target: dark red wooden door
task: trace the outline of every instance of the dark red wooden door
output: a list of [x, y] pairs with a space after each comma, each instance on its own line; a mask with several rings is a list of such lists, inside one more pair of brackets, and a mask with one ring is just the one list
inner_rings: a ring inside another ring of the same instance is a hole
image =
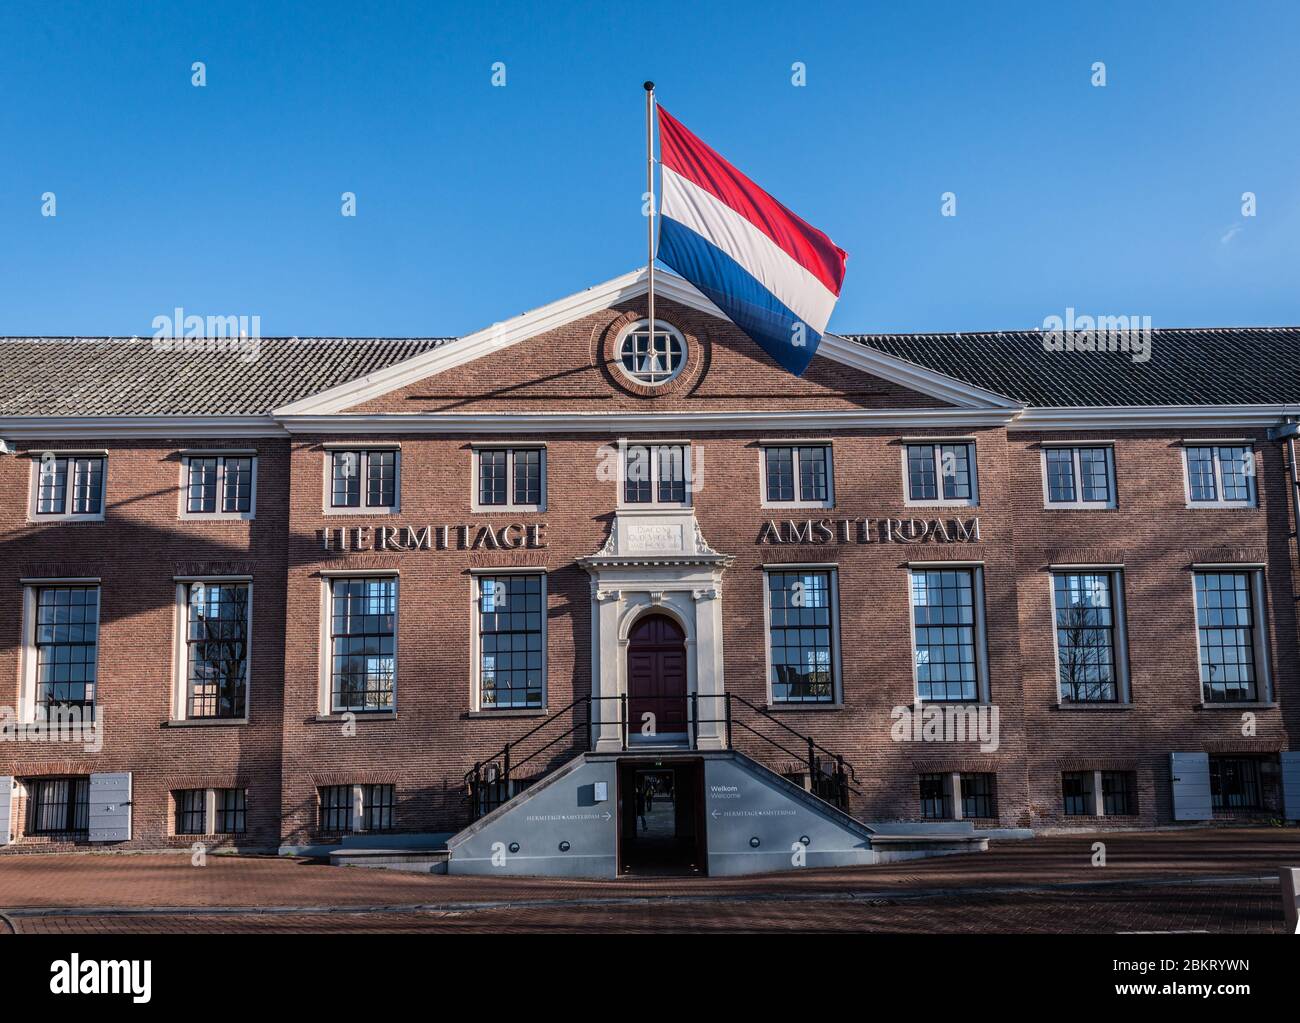
[[687, 733], [687, 686], [685, 641], [683, 632], [673, 620], [663, 615], [650, 615], [636, 624], [629, 639], [628, 660], [629, 736], [641, 736], [646, 713], [653, 714], [654, 733], [660, 737]]

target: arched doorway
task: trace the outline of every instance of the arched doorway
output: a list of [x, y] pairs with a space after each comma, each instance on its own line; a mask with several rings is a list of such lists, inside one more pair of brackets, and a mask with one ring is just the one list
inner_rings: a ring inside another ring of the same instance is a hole
[[642, 742], [685, 742], [688, 736], [687, 697], [687, 664], [684, 632], [675, 620], [664, 614], [651, 614], [640, 619], [633, 626], [627, 647], [628, 734], [630, 740]]

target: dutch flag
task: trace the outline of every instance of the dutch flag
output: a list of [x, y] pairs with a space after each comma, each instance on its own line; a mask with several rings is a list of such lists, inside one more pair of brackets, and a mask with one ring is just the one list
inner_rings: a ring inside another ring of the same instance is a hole
[[658, 258], [693, 284], [781, 365], [798, 377], [811, 361], [841, 289], [847, 255], [827, 235], [801, 219], [750, 180], [660, 107], [659, 115], [662, 180], [662, 197]]

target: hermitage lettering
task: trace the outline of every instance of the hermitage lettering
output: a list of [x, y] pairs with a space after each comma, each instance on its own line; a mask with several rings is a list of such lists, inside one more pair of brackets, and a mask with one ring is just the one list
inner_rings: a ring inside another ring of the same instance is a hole
[[323, 550], [332, 553], [344, 553], [376, 551], [546, 549], [546, 523], [525, 524], [516, 522], [499, 527], [489, 524], [452, 524], [416, 526], [364, 526], [317, 529], [317, 535]]

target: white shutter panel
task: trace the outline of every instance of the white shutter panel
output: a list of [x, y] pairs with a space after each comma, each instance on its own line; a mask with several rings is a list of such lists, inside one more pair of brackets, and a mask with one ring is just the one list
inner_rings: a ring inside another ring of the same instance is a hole
[[14, 838], [12, 826], [13, 796], [15, 791], [15, 779], [10, 776], [0, 776], [0, 847], [9, 844]]
[[89, 841], [94, 842], [112, 842], [125, 841], [131, 839], [131, 802], [132, 776], [130, 772], [114, 773], [92, 773], [90, 777], [89, 804]]
[[1200, 752], [1170, 753], [1173, 797], [1173, 816], [1175, 820], [1210, 820], [1213, 816], [1209, 771], [1208, 753]]
[[1280, 754], [1281, 762], [1281, 775], [1284, 811], [1284, 817], [1289, 820], [1300, 820], [1300, 751], [1285, 751]]

